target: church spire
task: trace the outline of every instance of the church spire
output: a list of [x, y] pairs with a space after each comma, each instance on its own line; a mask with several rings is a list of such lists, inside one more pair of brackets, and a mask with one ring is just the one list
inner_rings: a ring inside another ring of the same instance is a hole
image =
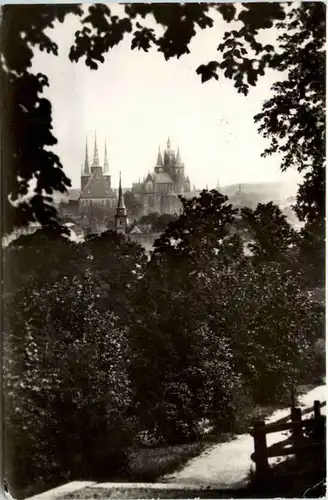
[[109, 166], [107, 153], [107, 149], [106, 138], [105, 139], [105, 145], [104, 160], [104, 164], [103, 173], [105, 174], [109, 174]]
[[99, 158], [97, 144], [97, 135], [95, 131], [95, 136], [94, 149], [93, 166], [99, 166]]
[[125, 207], [123, 194], [121, 182], [121, 173], [120, 171], [119, 184], [119, 188], [118, 201], [117, 210], [124, 211], [125, 215], [126, 213], [126, 207]]
[[156, 166], [163, 166], [163, 161], [160, 149], [160, 146], [158, 152], [157, 162]]
[[177, 154], [176, 160], [179, 165], [181, 163], [181, 159], [179, 146], [178, 145]]
[[126, 233], [127, 227], [127, 214], [126, 207], [125, 207], [123, 194], [121, 182], [121, 171], [120, 173], [119, 181], [119, 185], [118, 202], [115, 217], [115, 225], [116, 231], [122, 233]]
[[168, 137], [167, 144], [167, 150], [170, 150], [171, 148], [171, 144], [170, 137]]
[[87, 176], [90, 175], [89, 164], [88, 151], [88, 147], [87, 138], [86, 138], [85, 155], [85, 159], [84, 166], [83, 175]]

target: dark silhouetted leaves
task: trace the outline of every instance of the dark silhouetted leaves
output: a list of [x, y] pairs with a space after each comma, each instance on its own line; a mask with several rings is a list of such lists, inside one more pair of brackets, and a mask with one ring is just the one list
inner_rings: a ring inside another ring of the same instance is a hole
[[196, 71], [197, 73], [201, 75], [201, 79], [202, 83], [203, 83], [211, 79], [211, 78], [215, 78], [217, 81], [219, 78], [217, 72], [218, 66], [219, 68], [219, 63], [215, 61], [212, 61], [208, 63], [209, 64], [199, 66]]

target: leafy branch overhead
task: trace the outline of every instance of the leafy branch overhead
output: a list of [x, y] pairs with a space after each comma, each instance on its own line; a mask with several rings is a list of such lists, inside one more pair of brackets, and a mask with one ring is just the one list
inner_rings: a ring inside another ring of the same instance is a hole
[[[222, 4], [171, 4], [139, 4], [125, 5], [124, 10], [127, 17], [113, 16], [109, 7], [99, 4], [90, 7], [87, 15], [82, 19], [83, 29], [76, 33], [75, 42], [70, 53], [71, 61], [77, 61], [84, 56], [87, 65], [93, 69], [98, 69], [98, 61], [103, 63], [103, 54], [120, 42], [126, 34], [132, 34], [131, 49], [137, 48], [148, 52], [152, 46], [163, 54], [166, 60], [175, 57], [179, 58], [183, 55], [190, 53], [189, 44], [199, 29], [213, 28], [214, 22], [211, 14], [219, 12], [227, 23], [238, 21], [243, 23], [243, 27], [238, 31], [234, 30], [226, 32], [223, 37], [223, 42], [219, 44], [217, 49], [222, 55], [222, 60], [200, 65], [195, 71], [202, 76], [203, 82], [213, 78], [218, 79], [215, 69], [219, 68], [224, 71], [225, 76], [235, 80], [235, 87], [246, 95], [249, 89], [249, 85], [255, 85], [258, 75], [262, 75], [266, 66], [273, 66], [277, 63], [275, 57], [271, 54], [274, 50], [272, 45], [263, 45], [256, 39], [259, 30], [272, 28], [275, 22], [285, 19], [286, 14], [282, 4], [267, 5], [265, 2], [256, 4], [241, 4], [243, 9], [237, 9], [234, 5]], [[152, 15], [161, 33], [156, 34], [154, 30], [141, 25], [136, 19], [144, 19]], [[249, 58], [249, 51], [245, 47], [248, 43], [250, 51], [256, 52], [257, 59]]]

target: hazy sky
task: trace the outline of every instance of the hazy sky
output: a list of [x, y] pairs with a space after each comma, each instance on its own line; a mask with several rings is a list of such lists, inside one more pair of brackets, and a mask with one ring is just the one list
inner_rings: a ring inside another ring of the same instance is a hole
[[[225, 30], [233, 27], [223, 22], [221, 16], [217, 15], [213, 28], [198, 32], [190, 47], [191, 54], [167, 62], [162, 55], [154, 50], [148, 53], [130, 50], [130, 37], [109, 52], [97, 71], [91, 71], [82, 60], [77, 64], [69, 61], [68, 52], [76, 31], [79, 27], [79, 19], [72, 16], [67, 17], [65, 23], [56, 25], [52, 35], [59, 45], [59, 57], [38, 52], [35, 57], [33, 69], [47, 74], [50, 80], [50, 88], [45, 91], [53, 105], [54, 134], [59, 142], [55, 149], [60, 156], [66, 173], [72, 180], [73, 187], [79, 187], [81, 166], [84, 160], [85, 137], [88, 137], [90, 160], [93, 152], [94, 132], [96, 128], [101, 164], [103, 160], [104, 139], [106, 135], [110, 168], [113, 187], [118, 185], [118, 171], [122, 171], [123, 185], [127, 187], [154, 168], [157, 156], [158, 146], [164, 148], [169, 135], [174, 148], [180, 146], [181, 155], [192, 184], [198, 187], [215, 187], [218, 179], [221, 185], [246, 182], [283, 181], [296, 184], [297, 175], [293, 170], [282, 174], [279, 169], [279, 156], [264, 159], [259, 156], [268, 143], [257, 133], [257, 127], [253, 122], [253, 116], [261, 110], [262, 103], [270, 96], [270, 87], [280, 76], [273, 72], [261, 79], [260, 85], [252, 89], [248, 97], [238, 94], [231, 82], [223, 77], [203, 84], [195, 71], [198, 66], [218, 57], [216, 49]], [[110, 4], [112, 10], [121, 8]]]

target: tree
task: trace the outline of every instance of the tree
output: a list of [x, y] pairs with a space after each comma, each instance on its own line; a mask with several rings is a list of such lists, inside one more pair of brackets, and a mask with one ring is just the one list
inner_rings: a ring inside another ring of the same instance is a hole
[[62, 481], [78, 474], [92, 476], [115, 473], [125, 462], [126, 446], [130, 438], [130, 425], [127, 413], [131, 402], [131, 385], [127, 374], [128, 364], [128, 341], [126, 329], [119, 328], [117, 320], [110, 312], [99, 311], [97, 307], [97, 288], [90, 274], [86, 273], [84, 277], [79, 276], [72, 278], [62, 277], [58, 282], [39, 286], [34, 283], [26, 284], [5, 303], [4, 314], [5, 319], [4, 356], [5, 453], [6, 477], [10, 492], [16, 497], [26, 496], [23, 489], [39, 480], [43, 481], [44, 487], [55, 480]]
[[[230, 227], [234, 221], [238, 210], [232, 208], [232, 205], [228, 203], [228, 197], [220, 194], [215, 190], [208, 191], [204, 189], [197, 198], [187, 199], [180, 197], [183, 207], [183, 211], [179, 218], [171, 222], [165, 231], [154, 244], [154, 254], [178, 255], [181, 257], [188, 257], [193, 256], [201, 251], [209, 250], [212, 255], [221, 249], [221, 244], [230, 233]], [[225, 253], [222, 249], [221, 254]]]
[[[199, 422], [205, 418], [220, 423], [221, 429], [234, 421], [230, 411], [234, 393], [240, 386], [239, 375], [235, 373], [230, 346], [225, 336], [212, 329], [206, 311], [197, 305], [198, 284], [192, 273], [186, 274], [181, 265], [172, 266], [172, 260], [162, 262], [155, 258], [150, 263], [143, 278], [136, 290], [134, 305], [135, 320], [130, 326], [131, 352], [130, 375], [135, 390], [135, 408], [140, 422], [145, 429], [157, 432], [157, 436], [169, 443], [183, 442], [197, 437], [200, 431]], [[204, 294], [200, 297], [202, 305], [208, 295]]]
[[[136, 395], [135, 408], [141, 421], [147, 429], [155, 427], [159, 435], [171, 443], [181, 439], [190, 439], [197, 435], [200, 420], [207, 418], [221, 429], [235, 428], [245, 407], [254, 402], [261, 403], [289, 401], [292, 386], [300, 380], [304, 372], [304, 361], [315, 340], [321, 336], [323, 315], [301, 290], [299, 276], [287, 266], [282, 266], [279, 260], [261, 259], [256, 263], [244, 256], [242, 250], [233, 258], [224, 258], [236, 236], [227, 234], [222, 241], [223, 252], [211, 252], [211, 246], [199, 246], [198, 239], [190, 239], [181, 252], [173, 246], [162, 246], [157, 249], [136, 289], [134, 304], [135, 319], [130, 325], [131, 351], [131, 373]], [[164, 236], [168, 239], [169, 229]]]
[[36, 283], [40, 286], [46, 282], [50, 285], [65, 276], [69, 278], [83, 274], [86, 254], [82, 245], [78, 245], [69, 240], [57, 227], [46, 226], [37, 230], [33, 234], [19, 236], [16, 240], [12, 241], [3, 251], [4, 266], [3, 283], [3, 290], [5, 295], [14, 293], [23, 286], [32, 285]]
[[311, 287], [315, 287], [318, 286], [323, 288], [325, 281], [325, 269], [326, 265], [325, 258], [325, 220], [323, 218], [308, 223], [301, 230], [299, 261], [300, 265], [303, 266], [306, 284]]
[[154, 225], [155, 226], [160, 216], [161, 215], [157, 212], [151, 212], [150, 214], [144, 215], [140, 218], [139, 223], [143, 225], [144, 224], [151, 225], [151, 227], [152, 229]]
[[154, 224], [153, 229], [154, 232], [163, 232], [167, 228], [170, 223], [171, 222], [175, 221], [178, 217], [176, 215], [168, 214], [163, 214], [159, 216], [157, 220]]
[[[244, 3], [239, 6], [228, 4], [125, 4], [123, 17], [112, 15], [110, 8], [102, 4], [91, 5], [85, 15], [80, 6], [21, 6], [7, 5], [3, 7], [3, 24], [1, 73], [3, 108], [1, 129], [5, 144], [3, 162], [5, 169], [2, 197], [5, 201], [3, 231], [8, 232], [15, 226], [24, 225], [36, 220], [43, 224], [56, 220], [56, 212], [50, 201], [54, 190], [64, 191], [70, 184], [63, 171], [58, 157], [43, 148], [53, 145], [56, 141], [51, 132], [51, 104], [41, 96], [43, 88], [48, 82], [45, 75], [34, 75], [28, 71], [33, 55], [31, 46], [57, 54], [58, 47], [44, 31], [57, 20], [63, 21], [68, 13], [80, 16], [82, 27], [76, 34], [75, 42], [70, 53], [70, 59], [75, 62], [82, 58], [92, 70], [104, 61], [104, 54], [121, 42], [126, 34], [133, 34], [131, 48], [147, 51], [152, 47], [163, 53], [164, 58], [179, 57], [190, 52], [189, 45], [196, 33], [196, 28], [205, 29], [213, 26], [212, 12], [219, 12], [227, 23], [236, 20], [243, 24], [239, 30], [233, 29], [224, 33], [218, 49], [222, 59], [204, 64], [196, 69], [203, 82], [222, 75], [233, 80], [237, 91], [247, 94], [250, 86], [254, 86], [267, 69], [288, 70], [288, 76], [284, 83], [275, 85], [273, 98], [265, 104], [263, 113], [254, 118], [261, 122], [260, 130], [272, 139], [271, 147], [264, 154], [270, 154], [279, 150], [283, 155], [282, 169], [294, 165], [305, 173], [305, 180], [298, 194], [297, 211], [302, 218], [309, 219], [323, 214], [324, 129], [325, 89], [324, 85], [325, 63], [324, 54], [325, 28], [325, 5], [314, 1], [297, 7], [276, 3]], [[281, 31], [277, 48], [259, 42], [261, 31], [277, 28]], [[143, 25], [143, 19], [151, 15], [162, 29], [160, 35]], [[29, 199], [20, 199], [27, 194], [29, 181], [36, 179], [36, 189]], [[298, 139], [305, 140], [305, 147], [300, 148]], [[19, 203], [14, 206], [9, 202], [8, 196]]]
[[139, 244], [126, 239], [124, 235], [113, 231], [107, 231], [99, 235], [91, 235], [86, 238], [83, 248], [86, 253], [86, 268], [92, 274], [94, 282], [97, 286], [97, 306], [100, 310], [107, 311], [112, 311], [117, 316], [122, 319], [125, 325], [129, 322], [129, 312], [130, 308], [129, 301], [138, 280], [142, 277], [147, 260], [143, 249]]
[[278, 152], [282, 155], [282, 170], [292, 167], [304, 174], [304, 180], [298, 191], [296, 208], [296, 212], [299, 218], [310, 222], [324, 216], [325, 210], [325, 164], [325, 32], [325, 7], [323, 3], [306, 3], [295, 9], [291, 10], [284, 21], [277, 26], [284, 32], [279, 37], [280, 52], [272, 58], [271, 66], [281, 72], [287, 72], [287, 77], [273, 86], [273, 97], [264, 103], [262, 112], [254, 118], [260, 125], [259, 131], [266, 137], [270, 138], [271, 144], [262, 155], [266, 156]]
[[137, 218], [140, 214], [143, 208], [142, 204], [131, 191], [126, 191], [124, 194], [124, 200], [127, 210], [128, 216], [132, 217], [133, 218]]
[[299, 238], [297, 233], [292, 228], [287, 221], [286, 217], [281, 211], [278, 206], [271, 202], [266, 204], [259, 203], [255, 209], [241, 208], [241, 216], [243, 221], [246, 225], [246, 230], [250, 236], [250, 241], [248, 245], [256, 261], [273, 262], [286, 262], [290, 265], [297, 254], [297, 245]]

